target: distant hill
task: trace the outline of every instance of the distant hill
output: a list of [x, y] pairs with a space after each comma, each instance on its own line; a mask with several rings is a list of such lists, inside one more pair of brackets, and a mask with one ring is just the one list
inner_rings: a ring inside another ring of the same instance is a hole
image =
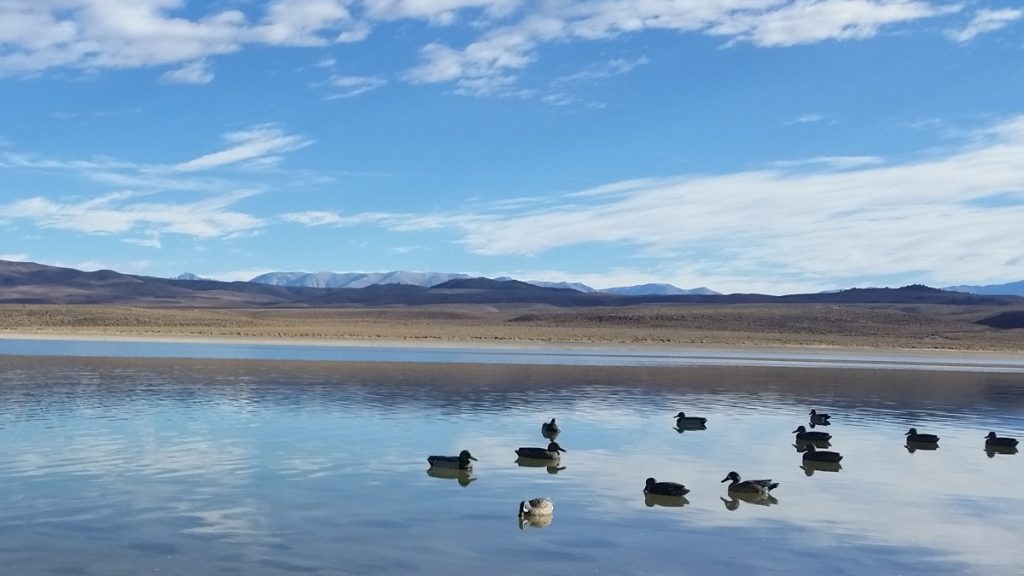
[[[620, 306], [639, 304], [760, 304], [783, 303], [868, 304], [881, 303], [967, 305], [1024, 305], [1024, 298], [1013, 296], [991, 296], [947, 291], [918, 285], [894, 289], [884, 288], [856, 289], [827, 293], [774, 296], [755, 294], [650, 294], [637, 296], [596, 292], [586, 293], [575, 289], [545, 287], [517, 280], [459, 277], [427, 287], [397, 282], [374, 284], [361, 288], [324, 288], [300, 286], [284, 286], [252, 282], [222, 282], [209, 280], [171, 279], [129, 275], [109, 270], [90, 272], [25, 262], [0, 261], [0, 304], [111, 304], [148, 307], [278, 307], [387, 306], [455, 304], [540, 304], [563, 307]], [[1001, 325], [1010, 325], [1019, 320], [1013, 317], [993, 320]]]
[[180, 280], [193, 281], [208, 280], [193, 273], [184, 273], [170, 279], [175, 280]]
[[1024, 281], [1019, 281], [1002, 284], [980, 285], [968, 285], [952, 286], [944, 288], [945, 290], [975, 294], [994, 295], [1009, 295], [1024, 296]]
[[371, 285], [396, 284], [429, 287], [457, 278], [467, 278], [469, 275], [428, 272], [417, 272], [396, 271], [383, 273], [345, 273], [323, 272], [310, 273], [304, 272], [273, 272], [257, 276], [249, 281], [256, 283], [283, 286], [320, 288], [364, 288]]
[[704, 287], [692, 289], [682, 289], [670, 284], [658, 283], [649, 283], [641, 285], [603, 289], [600, 292], [612, 294], [637, 296], [644, 295], [718, 295], [719, 293]]

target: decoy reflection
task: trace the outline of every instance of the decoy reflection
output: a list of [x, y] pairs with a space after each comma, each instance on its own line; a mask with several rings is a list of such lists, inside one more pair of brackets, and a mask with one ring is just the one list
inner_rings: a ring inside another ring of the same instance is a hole
[[934, 451], [938, 449], [939, 445], [935, 442], [914, 442], [908, 441], [905, 446], [908, 452], [912, 454], [919, 450], [924, 451]]
[[696, 426], [684, 426], [682, 427], [677, 425], [672, 428], [680, 434], [681, 434], [687, 431], [696, 431], [707, 430], [706, 426], [702, 425]]
[[435, 468], [433, 467], [426, 470], [427, 475], [434, 478], [451, 479], [455, 479], [461, 487], [466, 487], [477, 479], [472, 476], [472, 471], [467, 469], [447, 468]]
[[842, 468], [841, 464], [837, 462], [824, 462], [804, 460], [800, 468], [804, 470], [806, 476], [811, 477], [816, 471], [827, 472], [839, 472]]
[[683, 496], [668, 496], [657, 494], [645, 493], [645, 505], [648, 507], [653, 507], [657, 506], [664, 507], [682, 507], [691, 503]]
[[828, 441], [802, 441], [798, 440], [792, 445], [798, 453], [803, 453], [807, 451], [809, 447], [825, 449], [831, 447], [831, 443]]
[[556, 474], [566, 468], [566, 467], [557, 462], [554, 462], [550, 459], [543, 459], [523, 457], [517, 457], [515, 462], [518, 466], [522, 467], [545, 468], [549, 474]]
[[1011, 455], [1018, 453], [1018, 448], [1014, 446], [986, 446], [985, 450], [986, 454], [989, 458], [993, 458], [996, 454]]
[[738, 509], [741, 501], [754, 505], [767, 506], [776, 505], [780, 502], [773, 496], [766, 493], [762, 494], [758, 493], [745, 493], [729, 492], [729, 499], [720, 496], [720, 499], [728, 510], [733, 511]]

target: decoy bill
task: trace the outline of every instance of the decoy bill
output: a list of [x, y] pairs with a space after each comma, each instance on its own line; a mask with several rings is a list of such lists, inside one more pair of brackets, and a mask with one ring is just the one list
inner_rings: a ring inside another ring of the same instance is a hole
[[428, 456], [427, 461], [431, 467], [444, 468], [451, 468], [464, 470], [468, 470], [472, 469], [472, 461], [478, 461], [468, 450], [462, 450], [458, 456], [440, 456], [434, 455]]
[[766, 494], [779, 486], [779, 483], [774, 482], [770, 479], [750, 480], [742, 481], [740, 476], [736, 471], [731, 471], [721, 482], [731, 481], [728, 487], [728, 491], [736, 493], [759, 494]]
[[830, 433], [814, 431], [807, 431], [806, 427], [801, 425], [792, 432], [796, 434], [796, 440], [801, 441], [827, 442], [833, 437]]
[[658, 482], [653, 478], [647, 478], [644, 490], [645, 494], [665, 496], [680, 497], [684, 496], [691, 491], [682, 484], [674, 482]]
[[524, 458], [543, 459], [552, 460], [560, 458], [560, 453], [567, 451], [556, 442], [552, 441], [547, 448], [533, 447], [521, 447], [515, 450], [516, 454], [520, 457]]

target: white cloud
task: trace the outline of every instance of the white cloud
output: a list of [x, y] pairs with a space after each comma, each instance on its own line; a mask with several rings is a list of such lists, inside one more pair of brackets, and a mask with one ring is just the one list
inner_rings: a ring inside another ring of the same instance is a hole
[[290, 221], [311, 225], [339, 225], [373, 223], [397, 231], [451, 230], [461, 234], [461, 243], [471, 252], [484, 255], [536, 255], [555, 248], [604, 244], [631, 248], [636, 258], [671, 264], [674, 274], [661, 277], [690, 284], [694, 278], [717, 290], [810, 290], [831, 288], [855, 278], [885, 284], [887, 278], [912, 273], [917, 280], [945, 286], [969, 279], [981, 282], [1018, 280], [1024, 249], [1017, 240], [1024, 213], [1024, 121], [1022, 116], [981, 132], [958, 152], [913, 162], [883, 164], [874, 156], [823, 158], [795, 169], [780, 168], [716, 175], [689, 175], [668, 179], [637, 179], [564, 196], [551, 205], [513, 212], [503, 209], [479, 212], [420, 214], [354, 214], [343, 218], [326, 215], [294, 217]]
[[207, 170], [227, 165], [296, 150], [308, 145], [313, 142], [301, 136], [285, 133], [280, 127], [273, 125], [260, 125], [249, 129], [226, 134], [225, 138], [232, 146], [226, 149], [204, 155], [195, 159], [175, 165], [174, 170], [181, 172], [189, 172]]
[[[138, 232], [147, 233], [152, 240], [157, 234], [176, 234], [201, 238], [216, 238], [253, 230], [263, 226], [263, 221], [251, 215], [230, 209], [233, 205], [253, 194], [242, 192], [233, 194], [211, 197], [192, 202], [170, 201], [162, 202], [146, 201], [131, 193], [117, 193], [102, 195], [86, 200], [61, 202], [38, 196], [24, 199], [0, 206], [0, 211], [7, 220], [27, 220], [40, 227], [67, 230], [92, 234], [112, 234]], [[140, 244], [146, 240], [127, 240]]]
[[982, 9], [977, 11], [966, 27], [960, 30], [948, 30], [947, 35], [956, 42], [963, 43], [969, 42], [981, 34], [998, 30], [1024, 17], [1024, 9]]
[[375, 90], [382, 87], [387, 84], [386, 80], [378, 77], [358, 76], [333, 76], [328, 83], [330, 87], [338, 89], [336, 93], [330, 96], [329, 99], [349, 98]]
[[164, 73], [161, 78], [164, 82], [174, 84], [192, 84], [203, 85], [207, 84], [213, 80], [214, 75], [204, 60], [200, 60], [186, 64], [179, 68]]
[[436, 24], [449, 25], [455, 21], [458, 12], [468, 9], [481, 9], [486, 14], [493, 17], [506, 15], [516, 9], [520, 4], [520, 0], [364, 0], [363, 4], [369, 17], [378, 20], [424, 19]]

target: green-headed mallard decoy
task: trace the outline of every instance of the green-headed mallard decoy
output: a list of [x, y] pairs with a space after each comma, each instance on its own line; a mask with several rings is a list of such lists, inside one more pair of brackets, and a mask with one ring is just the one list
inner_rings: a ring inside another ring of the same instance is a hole
[[823, 424], [828, 425], [830, 422], [831, 415], [826, 413], [818, 413], [815, 409], [811, 409], [809, 413], [811, 423], [820, 425]]
[[665, 496], [682, 497], [691, 491], [682, 484], [673, 482], [658, 482], [653, 478], [647, 478], [645, 487], [643, 491], [646, 494]]
[[560, 452], [567, 452], [556, 441], [551, 441], [547, 448], [533, 447], [521, 447], [515, 450], [517, 455], [524, 458], [545, 459], [553, 460], [560, 458]]
[[994, 431], [990, 431], [985, 438], [986, 442], [985, 443], [986, 447], [1016, 447], [1018, 444], [1018, 440], [1010, 437], [998, 437]]
[[832, 451], [817, 450], [814, 444], [808, 444], [802, 458], [803, 461], [817, 462], [836, 463], [840, 462], [842, 460], [842, 456], [840, 453]]
[[826, 442], [830, 440], [832, 436], [830, 433], [814, 431], [807, 431], [805, 427], [801, 425], [792, 432], [796, 434], [796, 441]]
[[741, 481], [739, 474], [732, 470], [721, 482], [731, 481], [728, 487], [728, 492], [743, 493], [753, 493], [766, 494], [780, 485], [774, 482], [770, 479], [752, 480]]
[[933, 444], [939, 442], [939, 436], [932, 434], [918, 433], [916, 429], [912, 427], [905, 434], [907, 442], [927, 444]]
[[471, 455], [468, 450], [462, 450], [458, 456], [443, 456], [431, 455], [426, 459], [431, 467], [444, 468], [452, 468], [466, 470], [472, 469], [472, 461], [477, 461], [477, 459]]
[[707, 422], [707, 418], [703, 417], [686, 416], [684, 412], [680, 411], [676, 416], [676, 423], [677, 427], [685, 429], [686, 428], [692, 428], [705, 427]]
[[546, 438], [553, 439], [560, 434], [560, 428], [556, 421], [554, 417], [548, 422], [542, 423], [541, 431], [543, 436]]

